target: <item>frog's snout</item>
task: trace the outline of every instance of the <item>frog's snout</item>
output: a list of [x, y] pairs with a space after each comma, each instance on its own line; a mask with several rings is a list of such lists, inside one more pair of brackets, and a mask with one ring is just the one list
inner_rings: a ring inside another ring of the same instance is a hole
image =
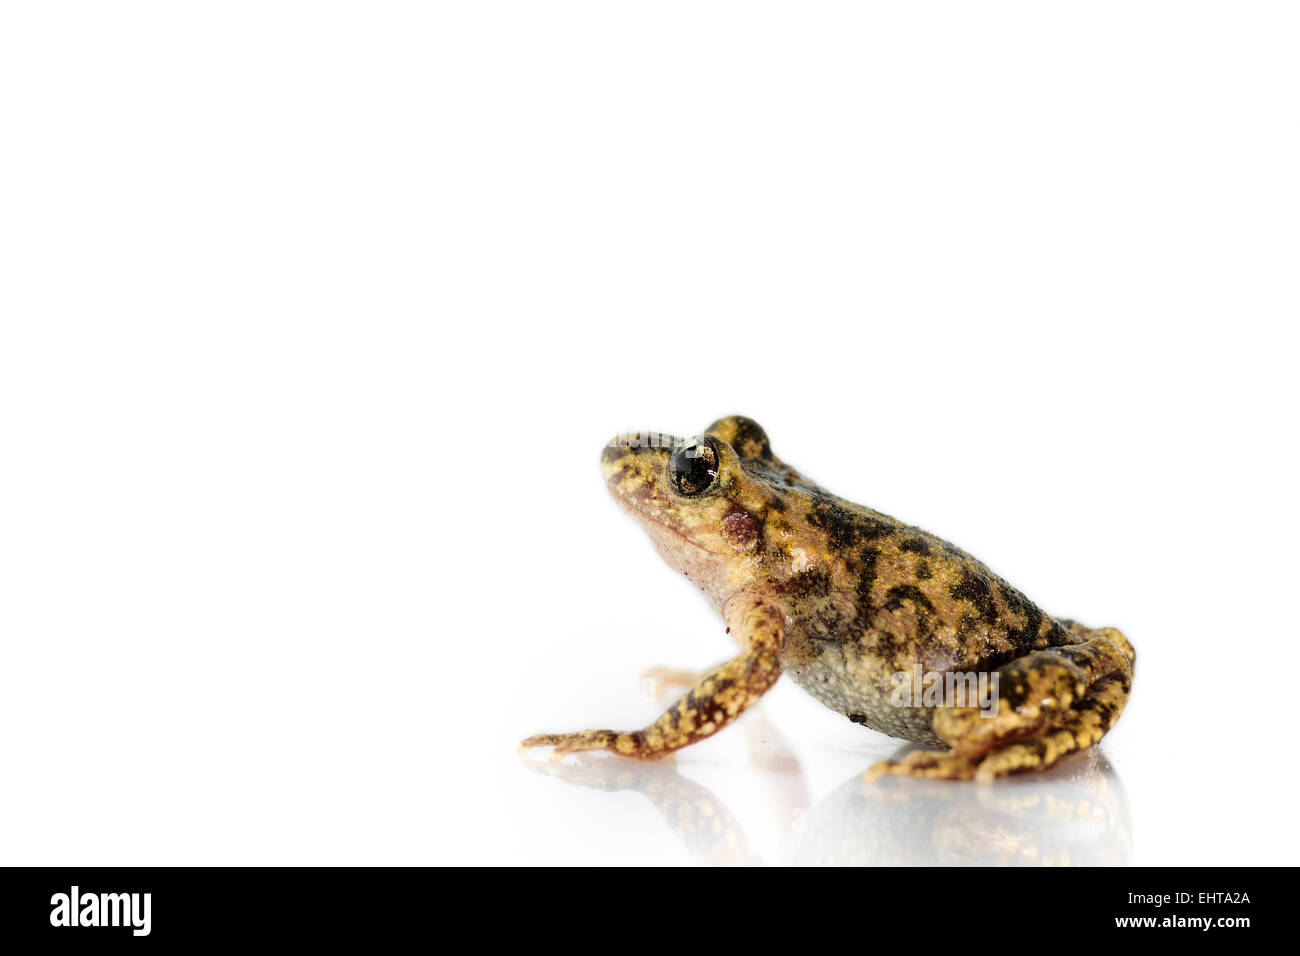
[[622, 456], [624, 451], [616, 445], [616, 439], [612, 439], [603, 447], [601, 457], [602, 470], [607, 473]]
[[631, 432], [621, 434], [609, 440], [602, 450], [601, 462], [603, 475], [607, 483], [634, 471], [646, 475], [664, 464], [679, 440], [674, 436], [653, 432]]
[[602, 450], [601, 461], [602, 474], [607, 483], [620, 469], [619, 461], [625, 456], [625, 450], [615, 445], [615, 440], [611, 440]]

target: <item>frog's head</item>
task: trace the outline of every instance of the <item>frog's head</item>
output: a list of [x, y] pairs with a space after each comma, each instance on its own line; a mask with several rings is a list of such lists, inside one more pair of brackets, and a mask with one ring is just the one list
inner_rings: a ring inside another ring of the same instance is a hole
[[701, 434], [684, 440], [657, 433], [631, 433], [614, 438], [603, 451], [602, 466], [609, 489], [617, 501], [644, 526], [662, 557], [697, 583], [716, 604], [755, 581], [765, 548], [764, 521], [770, 507], [780, 507], [780, 494], [791, 489], [798, 476], [772, 455], [766, 434], [756, 422], [736, 415], [718, 420]]

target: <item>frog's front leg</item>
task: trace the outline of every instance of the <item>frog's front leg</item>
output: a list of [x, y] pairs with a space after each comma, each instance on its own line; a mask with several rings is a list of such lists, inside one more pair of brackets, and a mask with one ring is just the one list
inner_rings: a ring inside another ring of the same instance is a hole
[[633, 731], [593, 730], [564, 734], [541, 734], [527, 738], [519, 745], [521, 750], [544, 746], [555, 747], [555, 756], [577, 751], [604, 750], [639, 759], [656, 759], [711, 735], [736, 719], [776, 682], [781, 673], [778, 654], [783, 633], [783, 617], [777, 610], [754, 601], [732, 629], [742, 649], [740, 654], [703, 675], [693, 687], [648, 727]]
[[1035, 651], [1000, 668], [998, 714], [987, 718], [975, 707], [948, 707], [935, 709], [933, 729], [951, 748], [950, 752], [916, 751], [897, 762], [883, 761], [868, 770], [868, 777], [891, 774], [948, 779], [974, 779], [985, 781], [1022, 772], [1045, 769], [1062, 757], [1096, 744], [1118, 719], [1129, 697], [1135, 656], [1130, 642], [1115, 628], [1088, 629], [1071, 622], [1066, 626], [1081, 639], [1079, 643]]

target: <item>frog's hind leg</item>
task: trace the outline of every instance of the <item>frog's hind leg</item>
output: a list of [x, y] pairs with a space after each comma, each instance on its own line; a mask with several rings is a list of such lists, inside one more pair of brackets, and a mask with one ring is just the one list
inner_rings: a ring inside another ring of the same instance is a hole
[[1036, 651], [999, 668], [997, 713], [986, 717], [978, 707], [943, 707], [935, 710], [933, 730], [952, 749], [948, 752], [917, 751], [896, 762], [881, 762], [868, 771], [869, 778], [886, 773], [947, 779], [975, 779], [986, 781], [1011, 774], [1045, 769], [1065, 755], [1094, 745], [1117, 721], [1128, 698], [1132, 680], [1134, 656], [1132, 646], [1118, 630], [1111, 628], [1091, 630], [1069, 621], [1067, 628], [1080, 640], [1076, 643]]
[[1086, 749], [1099, 741], [1118, 719], [1129, 696], [1131, 685], [1131, 674], [1116, 672], [1089, 687], [1084, 697], [1074, 705], [1059, 724], [1052, 728], [1032, 734], [1024, 739], [995, 748], [982, 757], [976, 773], [976, 780], [987, 781], [1013, 774], [1047, 768], [1066, 755]]

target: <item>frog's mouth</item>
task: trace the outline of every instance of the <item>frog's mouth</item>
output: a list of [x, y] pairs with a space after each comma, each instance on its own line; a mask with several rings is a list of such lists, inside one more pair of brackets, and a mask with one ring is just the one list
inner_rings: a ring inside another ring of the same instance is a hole
[[681, 563], [680, 554], [683, 546], [693, 552], [702, 555], [709, 555], [708, 550], [679, 530], [641, 510], [630, 511], [645, 527], [657, 549], [668, 559], [669, 555], [673, 556], [669, 563], [676, 565]]

